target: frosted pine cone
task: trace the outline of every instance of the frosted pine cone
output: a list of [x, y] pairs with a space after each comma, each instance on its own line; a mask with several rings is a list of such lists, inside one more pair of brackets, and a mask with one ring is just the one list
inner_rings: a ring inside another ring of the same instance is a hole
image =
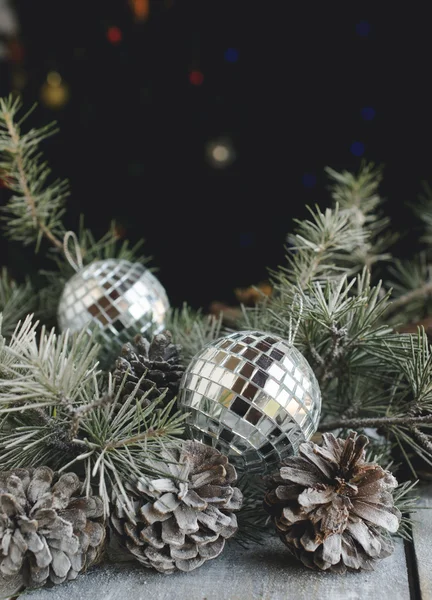
[[267, 493], [264, 504], [267, 511], [272, 515], [278, 534], [294, 556], [302, 561], [307, 567], [343, 573], [347, 570], [372, 570], [374, 561], [389, 556], [393, 551], [393, 545], [388, 532], [395, 533], [398, 529], [401, 516], [399, 510], [394, 507], [392, 492], [397, 485], [396, 478], [376, 464], [366, 462], [364, 449], [368, 442], [368, 437], [351, 432], [346, 440], [337, 439], [331, 434], [324, 434], [322, 447], [310, 442], [300, 445], [299, 455], [285, 460], [280, 469], [280, 476], [273, 479], [273, 489]]
[[106, 533], [102, 518], [103, 512], [102, 501], [97, 497], [86, 498], [75, 496], [80, 487], [80, 481], [74, 473], [63, 474], [57, 481], [53, 472], [47, 466], [34, 469], [18, 469], [0, 473], [0, 573], [6, 577], [22, 573], [25, 586], [38, 587], [50, 582], [57, 584], [76, 578], [79, 573], [98, 560], [103, 550]]
[[225, 540], [237, 532], [237, 521], [234, 511], [241, 509], [242, 495], [239, 489], [233, 486], [237, 478], [236, 471], [225, 456], [215, 449], [196, 442], [186, 441], [181, 450], [176, 451], [166, 460], [176, 460], [180, 464], [166, 463], [173, 478], [142, 478], [131, 491], [131, 499], [134, 509], [132, 516], [127, 513], [120, 497], [116, 497], [114, 513], [111, 518], [114, 531], [118, 534], [120, 541], [139, 562], [162, 573], [172, 573], [177, 570], [190, 571], [200, 566], [206, 561], [216, 557], [223, 551]]
[[126, 382], [124, 387], [123, 396], [125, 397], [131, 394], [140, 380], [141, 380], [136, 396], [139, 399], [148, 391], [145, 404], [148, 405], [152, 400], [158, 398], [166, 389], [165, 404], [177, 395], [180, 381], [184, 370], [180, 363], [180, 346], [173, 344], [171, 332], [165, 331], [153, 338], [151, 343], [141, 335], [136, 336], [133, 343], [127, 343], [123, 346], [121, 355], [117, 360], [113, 375], [118, 382], [122, 381], [126, 374]]

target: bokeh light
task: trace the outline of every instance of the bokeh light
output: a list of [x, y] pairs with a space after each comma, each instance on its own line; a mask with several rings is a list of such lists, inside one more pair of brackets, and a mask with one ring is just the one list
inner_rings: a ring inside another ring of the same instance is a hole
[[312, 173], [304, 173], [302, 180], [304, 187], [309, 188], [313, 188], [316, 184], [316, 176]]
[[362, 20], [356, 24], [356, 32], [359, 36], [364, 37], [368, 37], [370, 33], [371, 29], [369, 22]]
[[230, 140], [224, 137], [223, 139], [213, 140], [207, 144], [206, 151], [208, 161], [214, 168], [224, 168], [230, 165], [236, 158], [233, 146]]
[[356, 141], [351, 144], [350, 150], [353, 155], [359, 157], [363, 155], [365, 150], [365, 147], [363, 143], [358, 141]]
[[145, 21], [148, 19], [150, 11], [150, 0], [130, 0], [131, 6], [136, 20], [141, 21]]
[[122, 32], [119, 27], [113, 26], [108, 28], [106, 35], [108, 40], [111, 44], [118, 44], [121, 42], [123, 35], [122, 37]]
[[370, 121], [374, 119], [376, 115], [376, 112], [374, 108], [370, 107], [366, 107], [362, 108], [361, 113], [362, 118], [366, 121]]
[[47, 78], [47, 83], [52, 86], [56, 87], [60, 86], [62, 82], [62, 78], [60, 74], [56, 71], [52, 71], [48, 73]]
[[189, 80], [191, 84], [195, 86], [201, 86], [204, 80], [204, 76], [202, 72], [198, 70], [194, 70], [190, 72], [189, 76]]
[[50, 109], [57, 110], [62, 108], [68, 102], [70, 94], [68, 85], [63, 80], [61, 75], [56, 71], [50, 71], [47, 75], [45, 83], [42, 86], [40, 92], [40, 97], [43, 104]]
[[224, 54], [224, 58], [227, 62], [234, 63], [238, 61], [239, 55], [239, 51], [235, 48], [230, 48], [226, 49]]

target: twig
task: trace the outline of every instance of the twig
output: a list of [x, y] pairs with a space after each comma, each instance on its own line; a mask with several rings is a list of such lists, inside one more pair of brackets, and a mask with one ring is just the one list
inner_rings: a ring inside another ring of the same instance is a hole
[[415, 426], [410, 429], [413, 435], [413, 436], [416, 440], [428, 453], [432, 455], [432, 443], [428, 437], [428, 436], [424, 434], [424, 433]]
[[348, 428], [352, 429], [372, 427], [389, 427], [397, 425], [405, 426], [427, 424], [432, 423], [432, 414], [428, 414], [428, 415], [412, 417], [407, 416], [401, 417], [379, 417], [348, 419], [339, 419], [331, 421], [322, 424], [319, 429], [320, 432], [326, 432], [341, 428]]

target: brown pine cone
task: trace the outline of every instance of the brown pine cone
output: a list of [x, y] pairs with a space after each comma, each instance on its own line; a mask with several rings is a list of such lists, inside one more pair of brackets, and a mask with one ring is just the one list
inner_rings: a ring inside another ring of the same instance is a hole
[[123, 546], [143, 565], [168, 574], [178, 570], [191, 571], [210, 559], [215, 558], [223, 551], [225, 540], [237, 532], [237, 521], [234, 511], [241, 509], [242, 493], [234, 485], [237, 479], [236, 471], [225, 456], [215, 449], [197, 442], [185, 441], [181, 450], [173, 450], [172, 454], [166, 456], [171, 478], [141, 478], [131, 490], [130, 502], [133, 507], [133, 515], [128, 512], [120, 496], [114, 499], [114, 513], [111, 518], [113, 528]]
[[401, 514], [394, 504], [392, 492], [398, 484], [393, 475], [376, 464], [365, 462], [365, 447], [368, 442], [368, 437], [351, 432], [346, 440], [337, 439], [331, 434], [324, 434], [321, 448], [312, 442], [300, 444], [299, 456], [286, 459], [280, 469], [280, 475], [274, 478], [272, 488], [265, 497], [264, 506], [272, 517], [278, 534], [294, 556], [310, 568], [343, 573], [347, 570], [372, 570], [375, 560], [389, 556], [393, 551], [393, 544], [388, 532], [394, 533], [398, 530]]
[[58, 479], [48, 467], [41, 467], [36, 469], [18, 469], [0, 473], [0, 573], [6, 577], [22, 573], [24, 584], [30, 587], [39, 587], [48, 582], [56, 584], [76, 578], [78, 574], [97, 562], [103, 551], [106, 534], [106, 530], [103, 520], [103, 505], [100, 498], [93, 496], [88, 498], [75, 496], [82, 484], [74, 473], [63, 474]]
[[165, 405], [177, 395], [180, 381], [184, 370], [180, 363], [180, 351], [181, 347], [172, 343], [172, 337], [170, 331], [164, 331], [153, 338], [151, 343], [141, 335], [137, 335], [134, 339], [134, 343], [127, 343], [123, 346], [121, 356], [117, 359], [113, 376], [119, 383], [126, 377], [122, 397], [127, 398], [133, 391], [139, 382], [139, 387], [135, 397], [139, 400], [148, 391], [144, 404], [148, 406], [152, 400], [157, 399], [166, 389]]

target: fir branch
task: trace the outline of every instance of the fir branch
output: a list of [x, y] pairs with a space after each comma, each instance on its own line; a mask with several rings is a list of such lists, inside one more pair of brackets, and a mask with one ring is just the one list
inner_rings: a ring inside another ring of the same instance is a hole
[[258, 544], [263, 543], [269, 528], [270, 523], [270, 519], [263, 507], [263, 500], [266, 487], [263, 478], [256, 474], [244, 473], [239, 479], [237, 484], [243, 495], [243, 504], [237, 516], [238, 526], [238, 531], [234, 537], [233, 541], [244, 547], [254, 544]]
[[[69, 183], [65, 180], [58, 180], [48, 183], [51, 172], [46, 162], [42, 161], [41, 154], [39, 149], [42, 142], [58, 132], [54, 123], [22, 133], [22, 124], [32, 111], [20, 118], [22, 102], [11, 97], [0, 100], [0, 172], [13, 194], [3, 209], [7, 225], [6, 232], [9, 237], [26, 245], [34, 242], [39, 250], [42, 238], [46, 238], [54, 248], [52, 254], [62, 275], [57, 274], [58, 284], [51, 294], [45, 294], [43, 301], [48, 303], [53, 295], [58, 298], [58, 292], [65, 279], [69, 278], [73, 272], [63, 253], [63, 239], [66, 231], [62, 221], [65, 210], [65, 203], [69, 195]], [[128, 241], [120, 242], [114, 222], [107, 234], [97, 241], [90, 230], [85, 227], [81, 218], [78, 234], [80, 250], [84, 264], [108, 258], [121, 258], [134, 261], [147, 261], [139, 253], [143, 240], [131, 248]]]
[[35, 293], [28, 279], [23, 284], [19, 285], [9, 276], [7, 269], [4, 266], [0, 272], [0, 311], [3, 315], [3, 319], [1, 332], [7, 339], [11, 336], [18, 322], [28, 314], [33, 311], [36, 305]]
[[427, 182], [423, 182], [422, 187], [422, 191], [419, 195], [417, 203], [411, 205], [412, 208], [416, 216], [423, 222], [424, 232], [420, 239], [424, 243], [429, 247], [432, 243], [432, 188]]
[[[324, 272], [327, 279], [336, 277], [343, 273], [342, 263], [346, 263], [354, 247], [364, 243], [366, 234], [360, 229], [353, 230], [349, 215], [340, 211], [338, 205], [333, 209], [328, 208], [323, 212], [317, 207], [314, 211], [308, 207], [312, 220], [295, 220], [298, 229], [294, 234], [288, 236], [289, 245], [287, 259], [288, 266], [279, 269], [297, 287], [304, 291], [313, 281], [322, 279]], [[277, 288], [278, 273], [274, 274]]]
[[172, 333], [173, 341], [182, 346], [182, 361], [185, 366], [189, 364], [190, 360], [206, 345], [220, 337], [222, 334], [222, 321], [223, 315], [216, 317], [213, 315], [205, 315], [200, 311], [194, 311], [185, 302], [181, 309], [172, 309], [165, 323], [166, 328]]
[[371, 163], [363, 162], [358, 173], [354, 174], [347, 171], [338, 172], [330, 168], [325, 169], [331, 180], [330, 189], [331, 195], [334, 201], [340, 208], [341, 212], [348, 215], [353, 229], [362, 231], [366, 234], [363, 243], [353, 247], [353, 251], [350, 258], [354, 264], [370, 267], [380, 261], [388, 261], [392, 256], [387, 250], [396, 240], [398, 236], [388, 231], [390, 221], [388, 217], [383, 217], [380, 210], [384, 201], [379, 194], [378, 190], [382, 180], [382, 169]]
[[67, 181], [58, 180], [50, 184], [46, 183], [51, 172], [46, 163], [42, 162], [38, 147], [41, 142], [56, 133], [55, 125], [52, 124], [39, 129], [32, 129], [25, 134], [21, 133], [21, 125], [29, 113], [18, 121], [18, 115], [22, 107], [21, 101], [11, 96], [7, 99], [0, 99], [0, 170], [5, 178], [13, 194], [3, 211], [6, 215], [7, 225], [7, 234], [11, 239], [19, 241], [26, 245], [34, 242], [38, 250], [42, 237], [46, 238], [60, 251], [63, 247], [62, 239], [64, 230], [61, 220], [64, 210], [64, 204], [69, 194]]
[[428, 297], [432, 296], [432, 281], [428, 281], [421, 286], [406, 293], [393, 300], [389, 313], [397, 312], [401, 309], [417, 300], [421, 299], [423, 300]]

